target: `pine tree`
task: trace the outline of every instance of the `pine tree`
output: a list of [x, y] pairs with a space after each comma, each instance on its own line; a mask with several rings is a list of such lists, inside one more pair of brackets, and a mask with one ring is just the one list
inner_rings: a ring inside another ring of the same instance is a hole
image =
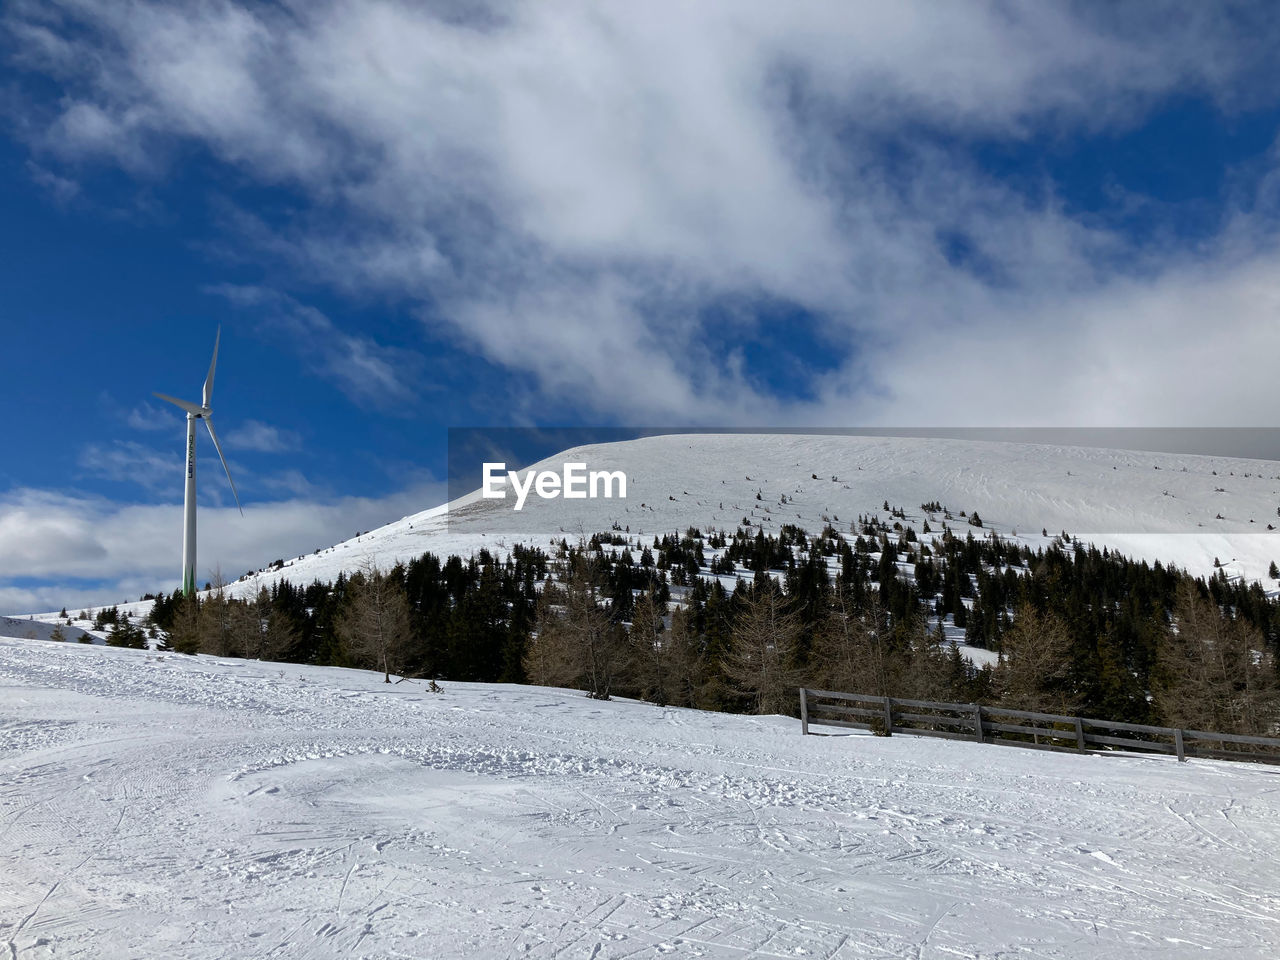
[[938, 631], [931, 633], [922, 619], [917, 616], [904, 625], [906, 645], [902, 676], [895, 685], [900, 694], [913, 699], [947, 701], [953, 698], [952, 678], [954, 667], [948, 651], [953, 649], [945, 640], [945, 635], [940, 626]]
[[837, 586], [823, 620], [817, 627], [811, 661], [814, 665], [812, 673], [817, 683], [826, 688], [838, 691], [883, 696], [895, 693], [892, 676], [896, 672], [891, 657], [886, 614], [879, 602], [879, 593], [874, 593], [860, 609], [855, 605], [853, 592], [841, 582]]
[[797, 677], [793, 667], [793, 655], [800, 629], [800, 621], [771, 579], [752, 588], [742, 601], [742, 606], [734, 622], [731, 648], [723, 664], [726, 677], [735, 690], [749, 701], [751, 712], [758, 714], [791, 713], [793, 704], [797, 702]]
[[526, 674], [532, 684], [546, 686], [578, 686], [581, 666], [570, 643], [568, 633], [564, 629], [565, 591], [558, 585], [548, 580], [539, 598], [534, 630], [526, 646], [523, 665]]
[[262, 659], [264, 627], [259, 611], [259, 602], [257, 598], [249, 600], [229, 599], [225, 615], [229, 646], [232, 655], [252, 659]]
[[67, 638], [64, 630], [61, 624], [56, 624], [49, 637], [50, 641], [61, 642], [65, 642]]
[[107, 633], [106, 642], [106, 646], [119, 647], [125, 647], [129, 646], [124, 626], [120, 621], [112, 625]]
[[1183, 582], [1178, 591], [1173, 630], [1159, 651], [1155, 688], [1156, 701], [1164, 722], [1176, 727], [1260, 736], [1269, 733], [1280, 718], [1280, 684], [1277, 680], [1275, 659], [1258, 630], [1241, 620], [1227, 615], [1211, 600], [1201, 596], [1189, 582]]
[[141, 627], [134, 625], [126, 615], [120, 615], [112, 626], [107, 637], [107, 644], [111, 646], [141, 649], [146, 649], [146, 637]]
[[348, 596], [335, 624], [338, 637], [358, 662], [372, 665], [384, 673], [384, 682], [389, 683], [392, 670], [400, 667], [407, 653], [410, 634], [409, 607], [402, 582], [370, 563], [349, 580]]
[[1270, 564], [1268, 575], [1274, 579], [1280, 579], [1280, 565], [1279, 567], [1274, 559]]
[[224, 582], [219, 571], [215, 571], [211, 591], [204, 597], [199, 622], [199, 649], [202, 653], [223, 657], [243, 655], [243, 650], [233, 637], [230, 603], [226, 595]]
[[[294, 617], [284, 609], [274, 604], [269, 603], [262, 629], [262, 645], [259, 657], [264, 660], [285, 661], [297, 658], [296, 651], [303, 638]], [[260, 607], [257, 619], [262, 620]]]
[[700, 691], [705, 683], [705, 653], [700, 639], [690, 627], [689, 617], [685, 609], [677, 608], [672, 612], [670, 625], [662, 636], [670, 671], [671, 683], [669, 688], [670, 702], [673, 706], [692, 707], [697, 706]]
[[1072, 658], [1071, 636], [1065, 622], [1054, 613], [1038, 611], [1031, 603], [1024, 603], [1017, 611], [1012, 626], [1003, 636], [999, 664], [996, 670], [995, 681], [1000, 692], [1000, 702], [1015, 709], [1070, 714], [1076, 705], [1076, 699], [1070, 685]]
[[600, 555], [581, 544], [562, 563], [560, 573], [563, 586], [559, 591], [548, 585], [539, 608], [536, 633], [530, 638], [525, 659], [525, 667], [531, 682], [538, 684], [580, 687], [595, 699], [609, 699], [617, 672], [622, 665], [626, 634], [614, 625], [603, 602], [605, 579]]
[[621, 663], [622, 644], [612, 627], [610, 613], [601, 605], [604, 580], [600, 554], [580, 552], [572, 568], [566, 588], [565, 620], [562, 626], [582, 665], [585, 689], [592, 698], [606, 700], [610, 698], [615, 675]]
[[673, 648], [671, 633], [664, 628], [665, 604], [658, 599], [656, 590], [652, 587], [634, 604], [633, 621], [627, 637], [630, 653], [628, 673], [641, 698], [661, 706], [671, 703], [677, 682], [678, 666], [675, 661], [678, 651]]
[[173, 604], [171, 624], [168, 633], [168, 646], [178, 653], [194, 655], [200, 649], [200, 601], [195, 593], [178, 595]]

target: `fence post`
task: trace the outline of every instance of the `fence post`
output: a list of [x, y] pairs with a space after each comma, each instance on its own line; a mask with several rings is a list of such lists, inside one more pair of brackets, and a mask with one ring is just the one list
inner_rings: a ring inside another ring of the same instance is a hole
[[974, 718], [974, 723], [976, 740], [980, 743], [984, 742], [984, 730], [982, 712], [982, 707], [978, 704], [973, 704]]
[[800, 710], [802, 726], [802, 735], [808, 735], [808, 719], [806, 689], [801, 687], [799, 692], [800, 696]]
[[1082, 717], [1075, 717], [1074, 720], [1077, 749], [1083, 752], [1086, 748]]
[[892, 720], [892, 698], [884, 697], [884, 704], [885, 736], [891, 736], [893, 723]]
[[1183, 732], [1181, 728], [1175, 728], [1173, 732], [1176, 755], [1179, 762], [1186, 762]]

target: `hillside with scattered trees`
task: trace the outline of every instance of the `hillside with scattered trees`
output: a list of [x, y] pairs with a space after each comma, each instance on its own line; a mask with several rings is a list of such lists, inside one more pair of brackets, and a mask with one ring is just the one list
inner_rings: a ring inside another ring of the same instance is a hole
[[[371, 565], [331, 582], [297, 586], [284, 579], [247, 600], [217, 586], [202, 598], [158, 597], [148, 618], [164, 646], [176, 651], [374, 669], [387, 678], [513, 682], [575, 687], [598, 699], [624, 695], [663, 704], [733, 712], [794, 713], [798, 684], [871, 694], [971, 702], [1242, 733], [1273, 733], [1280, 715], [1280, 604], [1259, 586], [1224, 573], [1198, 579], [1176, 568], [1136, 561], [1061, 536], [1035, 550], [969, 524], [962, 535], [949, 527], [926, 543], [891, 518], [859, 517], [844, 533], [829, 525], [818, 537], [786, 525], [775, 536], [759, 530], [689, 530], [647, 540], [616, 530], [545, 551], [517, 546], [504, 558], [482, 551], [468, 558], [425, 555], [383, 571]], [[996, 663], [979, 667], [957, 642], [997, 653]], [[141, 645], [141, 628], [115, 625], [125, 645]]]

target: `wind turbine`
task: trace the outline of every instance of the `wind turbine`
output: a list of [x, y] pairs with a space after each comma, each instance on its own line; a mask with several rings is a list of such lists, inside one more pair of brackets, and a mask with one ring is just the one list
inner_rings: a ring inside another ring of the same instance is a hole
[[186, 472], [184, 502], [183, 571], [183, 594], [190, 595], [195, 592], [196, 534], [196, 421], [204, 420], [225, 471], [241, 515], [243, 511], [233, 482], [212, 423], [211, 397], [213, 388], [220, 336], [220, 326], [216, 335], [212, 361], [203, 388], [202, 403], [198, 405], [161, 393], [153, 393], [157, 397], [177, 406], [187, 412], [186, 461]]

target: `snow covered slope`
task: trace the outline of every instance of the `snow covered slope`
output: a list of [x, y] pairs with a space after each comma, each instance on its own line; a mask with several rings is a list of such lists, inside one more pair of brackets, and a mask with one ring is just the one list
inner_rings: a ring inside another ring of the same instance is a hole
[[[30, 620], [0, 616], [0, 636], [30, 639], [50, 640], [56, 627], [54, 623], [41, 620]], [[79, 641], [88, 631], [64, 623], [62, 626], [64, 639], [71, 642]]]
[[[426, 553], [468, 555], [482, 548], [501, 551], [517, 541], [542, 546], [619, 527], [647, 538], [696, 526], [735, 530], [745, 519], [771, 533], [790, 522], [819, 533], [829, 521], [844, 533], [859, 514], [887, 515], [882, 503], [906, 509], [909, 524], [920, 530], [924, 503], [939, 502], [955, 514], [952, 526], [962, 534], [970, 529], [958, 513], [978, 511], [986, 529], [1038, 545], [1063, 531], [1132, 556], [1173, 563], [1209, 575], [1218, 557], [1230, 574], [1262, 579], [1272, 559], [1280, 559], [1280, 523], [1280, 462], [1031, 444], [933, 439], [774, 435], [676, 435], [574, 448], [536, 466], [559, 471], [563, 462], [582, 461], [592, 470], [623, 470], [629, 479], [627, 499], [528, 500], [520, 513], [512, 509], [515, 500], [481, 500], [478, 491], [453, 503], [408, 517], [240, 584], [245, 593], [284, 575], [296, 583], [331, 579], [369, 559], [385, 566]], [[939, 516], [930, 527], [940, 532]]]
[[1160, 757], [1080, 756], [895, 736], [800, 737], [798, 722], [675, 710], [539, 688], [451, 684], [439, 695], [363, 672], [3, 639], [0, 654], [0, 951], [10, 957], [433, 957], [836, 957], [1272, 958], [1280, 941], [1280, 770]]
[[[522, 511], [513, 511], [514, 500], [483, 500], [478, 491], [240, 580], [231, 586], [235, 595], [250, 595], [284, 577], [297, 584], [331, 580], [368, 562], [387, 567], [428, 553], [469, 556], [483, 549], [502, 554], [518, 542], [548, 549], [552, 543], [619, 529], [646, 539], [695, 527], [735, 530], [745, 522], [774, 534], [787, 522], [819, 534], [829, 522], [843, 533], [859, 514], [887, 517], [883, 503], [906, 510], [906, 524], [921, 532], [926, 503], [938, 502], [954, 513], [950, 526], [960, 534], [994, 531], [1038, 547], [1062, 532], [1136, 558], [1175, 564], [1202, 575], [1212, 574], [1219, 559], [1229, 575], [1262, 581], [1272, 593], [1280, 584], [1266, 577], [1270, 563], [1280, 558], [1280, 525], [1280, 462], [1036, 444], [914, 438], [775, 435], [675, 435], [573, 448], [533, 466], [559, 472], [565, 462], [584, 462], [593, 470], [623, 470], [629, 479], [627, 499], [528, 499]], [[980, 513], [983, 530], [969, 527], [959, 511]], [[151, 602], [120, 604], [131, 615], [145, 615]], [[935, 513], [930, 523], [934, 536], [941, 531], [942, 516]], [[57, 613], [35, 614], [51, 622]]]

